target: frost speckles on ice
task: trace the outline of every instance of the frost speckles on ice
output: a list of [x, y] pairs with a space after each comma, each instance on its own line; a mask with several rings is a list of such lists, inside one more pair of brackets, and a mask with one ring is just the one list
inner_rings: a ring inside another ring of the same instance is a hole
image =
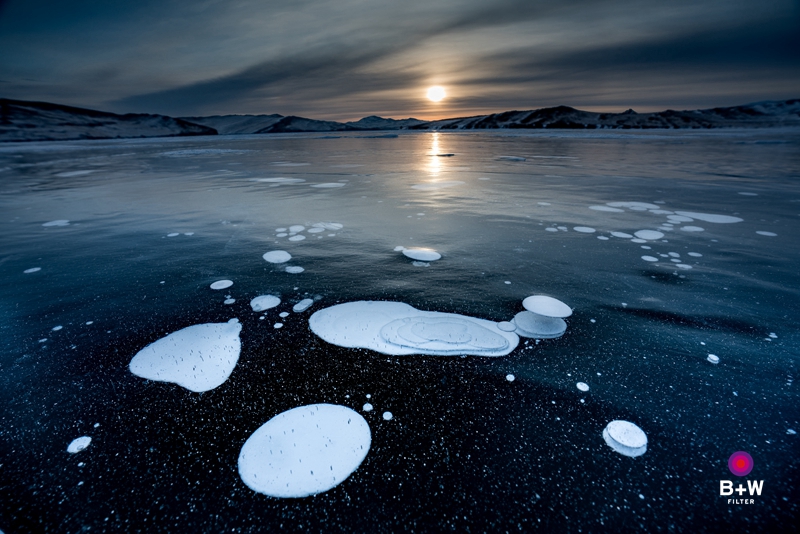
[[341, 483], [361, 465], [371, 446], [371, 434], [369, 426], [363, 417], [350, 408], [328, 404], [315, 404], [291, 409], [275, 416], [255, 431], [243, 445], [238, 458], [238, 468], [241, 479], [253, 491], [280, 498], [298, 498], [318, 494], [329, 490]]
[[296, 304], [292, 308], [295, 313], [299, 313], [305, 311], [313, 305], [314, 301], [311, 299], [304, 299]]
[[426, 262], [435, 261], [440, 259], [441, 255], [433, 249], [429, 248], [413, 247], [415, 248], [402, 248], [402, 254], [411, 259]]
[[368, 348], [388, 355], [409, 355], [414, 354], [500, 356], [508, 354], [517, 346], [519, 339], [516, 334], [500, 330], [495, 322], [449, 313], [420, 311], [406, 304], [397, 302], [358, 301], [336, 305], [316, 312], [309, 318], [310, 330], [329, 343], [346, 348]]
[[195, 325], [179, 330], [160, 339], [140, 350], [130, 362], [129, 367], [134, 375], [151, 380], [174, 383], [195, 392], [210, 391], [225, 382], [233, 370], [239, 358], [241, 347], [239, 335], [242, 327], [236, 318], [224, 323], [210, 323]]
[[42, 224], [43, 227], [59, 227], [66, 226], [70, 224], [70, 220], [54, 220]]
[[229, 280], [220, 280], [211, 284], [210, 287], [211, 289], [218, 290], [225, 289], [232, 286], [233, 285], [233, 281]]
[[83, 436], [78, 438], [77, 438], [70, 442], [67, 448], [67, 452], [74, 454], [82, 451], [86, 449], [90, 445], [92, 438], [88, 436]]
[[602, 435], [606, 443], [615, 451], [625, 456], [636, 457], [643, 455], [647, 449], [647, 435], [636, 425], [628, 421], [616, 420], [609, 423], [603, 431]]
[[281, 250], [274, 250], [266, 253], [261, 257], [268, 262], [275, 264], [288, 262], [292, 257], [288, 252]]
[[253, 311], [258, 312], [264, 311], [278, 306], [281, 301], [279, 297], [272, 295], [261, 295], [251, 300], [250, 304]]

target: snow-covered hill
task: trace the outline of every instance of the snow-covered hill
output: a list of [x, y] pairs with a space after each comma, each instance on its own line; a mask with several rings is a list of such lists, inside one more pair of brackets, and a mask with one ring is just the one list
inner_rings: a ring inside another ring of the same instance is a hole
[[590, 129], [603, 128], [624, 129], [681, 128], [769, 127], [780, 126], [800, 126], [800, 98], [791, 100], [762, 102], [732, 107], [685, 111], [668, 110], [660, 112], [639, 114], [630, 109], [622, 113], [598, 113], [584, 111], [564, 106], [525, 111], [510, 111], [488, 115], [434, 121], [409, 127], [413, 129], [438, 130], [486, 129], [504, 128], [509, 129]]
[[49, 103], [0, 99], [0, 141], [23, 141], [122, 138], [199, 135], [216, 135], [216, 130], [179, 119], [161, 115], [143, 114], [130, 114], [122, 115]]
[[285, 116], [277, 114], [270, 115], [229, 115], [186, 117], [180, 117], [185, 121], [206, 126], [215, 129], [220, 135], [243, 134], [253, 134], [258, 133], [262, 130], [270, 127]]
[[399, 119], [384, 118], [372, 115], [361, 119], [357, 121], [346, 122], [345, 124], [359, 129], [374, 130], [386, 130], [403, 129], [425, 123], [425, 121], [413, 118], [403, 119]]

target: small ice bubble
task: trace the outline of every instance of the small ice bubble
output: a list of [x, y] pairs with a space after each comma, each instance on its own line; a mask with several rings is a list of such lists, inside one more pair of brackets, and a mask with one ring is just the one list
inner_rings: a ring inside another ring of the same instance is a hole
[[308, 233], [313, 234], [317, 233], [321, 233], [325, 231], [325, 229], [323, 228], [319, 228], [313, 227], [309, 229], [308, 228]]
[[606, 236], [597, 236], [597, 239], [602, 240], [608, 240], [610, 239]]
[[711, 363], [714, 364], [718, 364], [720, 360], [719, 357], [713, 354], [708, 354], [707, 360]]
[[688, 232], [702, 232], [705, 230], [701, 227], [697, 226], [683, 226], [682, 225], [681, 230]]
[[592, 233], [596, 232], [596, 229], [590, 227], [582, 226], [577, 226], [572, 229], [575, 231], [581, 233]]
[[430, 263], [426, 262], [418, 261], [413, 261], [412, 264], [413, 266], [420, 267], [430, 267]]
[[757, 231], [755, 232], [759, 235], [771, 237], [775, 237], [778, 235], [777, 234], [772, 232], [766, 231]]
[[551, 232], [558, 232], [558, 229], [554, 227], [548, 227], [544, 230]]
[[288, 240], [291, 241], [301, 241], [306, 239], [307, 238], [303, 235], [294, 235], [296, 236], [289, 237]]
[[186, 236], [193, 236], [194, 234], [194, 232], [188, 232], [183, 234]]
[[624, 239], [631, 239], [633, 236], [629, 234], [622, 232], [615, 231], [610, 233], [612, 236]]
[[373, 409], [373, 405], [369, 403], [365, 403], [362, 408], [364, 412], [371, 412]]
[[624, 212], [624, 210], [622, 209], [612, 207], [603, 205], [593, 205], [588, 208], [596, 211], [609, 212]]
[[54, 220], [42, 224], [43, 227], [57, 227], [66, 226], [70, 224], [70, 220]]
[[286, 237], [288, 234], [284, 232], [285, 233], [280, 233], [276, 234], [276, 237]]
[[505, 281], [504, 284], [510, 285], [512, 283], [509, 281]]
[[792, 429], [787, 429], [786, 435], [796, 435], [796, 431]]
[[694, 257], [702, 257], [702, 254], [694, 252], [689, 252], [688, 255]]
[[293, 312], [298, 313], [303, 312], [313, 305], [314, 302], [313, 299], [304, 299], [299, 302], [293, 306]]
[[621, 303], [623, 307], [627, 307], [628, 304], [624, 302]]
[[639, 244], [643, 243], [646, 243], [647, 241], [648, 240], [638, 238], [634, 238], [630, 240], [632, 241], [630, 242]]
[[646, 255], [640, 257], [642, 258], [642, 259], [649, 262], [657, 262], [658, 260], [658, 258], [652, 256]]
[[301, 225], [293, 225], [288, 228], [289, 232], [296, 233], [297, 233], [301, 232], [305, 230], [305, 226]]
[[90, 445], [92, 438], [88, 436], [83, 436], [73, 440], [67, 447], [67, 452], [74, 454], [82, 451], [86, 449]]
[[264, 260], [270, 263], [276, 264], [288, 262], [292, 257], [288, 252], [281, 250], [274, 250], [266, 253], [262, 256]]
[[224, 304], [229, 305], [234, 304], [236, 300], [232, 298], [228, 298], [223, 301]]
[[643, 455], [646, 451], [648, 441], [645, 433], [636, 425], [628, 421], [616, 420], [609, 423], [603, 431], [602, 434], [605, 441], [613, 450], [625, 456], [636, 457]]
[[645, 250], [651, 250], [652, 248], [652, 247], [645, 245], [641, 245], [640, 249], [641, 248]]
[[281, 301], [279, 297], [272, 295], [262, 295], [258, 296], [251, 300], [250, 305], [254, 312], [261, 312], [275, 307], [279, 305]]
[[692, 269], [692, 266], [691, 266], [687, 264], [678, 263], [674, 265], [677, 267], [681, 269], [686, 269], [684, 270]]
[[582, 382], [578, 382], [576, 385], [577, 389], [578, 389], [583, 392], [585, 392], [589, 390], [589, 386], [586, 383]]
[[663, 238], [664, 234], [661, 232], [653, 230], [640, 230], [634, 233], [637, 238], [647, 240], [654, 240]]
[[225, 289], [232, 286], [233, 285], [233, 281], [229, 280], [220, 280], [211, 284], [210, 287], [211, 289], [218, 290]]
[[393, 419], [393, 415], [391, 412], [387, 411], [385, 412], [384, 412], [382, 417], [383, 417], [384, 420], [388, 421]]
[[88, 321], [84, 324], [86, 325], [90, 325], [93, 324], [93, 321]]
[[52, 331], [58, 331], [62, 329], [64, 327], [60, 325], [59, 325], [52, 328]]
[[507, 381], [512, 382], [515, 380], [515, 375], [511, 374], [507, 374], [505, 378], [506, 378]]
[[525, 309], [531, 312], [549, 317], [565, 318], [572, 315], [572, 309], [567, 305], [561, 301], [551, 297], [543, 295], [534, 295], [528, 297], [523, 300], [522, 304]]
[[44, 343], [48, 341], [48, 338], [43, 338], [38, 340], [39, 343]]
[[167, 237], [173, 237], [178, 236], [181, 234], [177, 232], [174, 232], [172, 233], [167, 234]]
[[393, 249], [395, 252], [402, 251], [406, 248], [402, 246], [397, 246]]
[[442, 257], [438, 252], [430, 248], [412, 247], [414, 248], [404, 248], [402, 251], [403, 255], [411, 259], [425, 262], [429, 262], [438, 260]]
[[674, 258], [679, 258], [680, 256], [680, 254], [676, 252], [669, 252], [668, 255]]
[[298, 274], [304, 272], [305, 268], [298, 266], [288, 266], [285, 268], [285, 272], [292, 274]]
[[568, 231], [568, 228], [565, 226], [557, 226], [557, 229], [561, 231]]
[[639, 498], [643, 500], [645, 499], [645, 496], [643, 494], [639, 494]]
[[498, 329], [502, 330], [503, 331], [510, 332], [515, 331], [516, 327], [513, 322], [503, 321], [502, 322], [498, 322], [497, 325]]
[[674, 263], [681, 263], [681, 260], [677, 258], [671, 258], [670, 261]]
[[279, 329], [283, 327], [283, 323], [278, 322], [273, 325], [273, 326], [275, 329]]
[[284, 318], [289, 316], [289, 313], [287, 312], [281, 312], [279, 315], [279, 317]]
[[769, 337], [774, 339], [778, 337], [774, 332], [770, 332], [772, 333], [769, 333]]
[[590, 319], [591, 324], [592, 323], [596, 323], [596, 320], [594, 319]]
[[364, 396], [368, 399], [371, 399], [372, 395], [371, 394], [367, 394]]
[[32, 267], [34, 268], [30, 268], [23, 271], [25, 275], [26, 274], [29, 274], [37, 272], [41, 270], [41, 268], [39, 267]]
[[321, 184], [315, 184], [310, 186], [313, 188], [319, 188], [323, 189], [330, 188], [337, 188], [342, 187], [346, 185], [346, 183], [319, 183]]
[[275, 229], [275, 232], [279, 232], [277, 233], [284, 232], [285, 232], [289, 229], [285, 228], [282, 227], [280, 228]]

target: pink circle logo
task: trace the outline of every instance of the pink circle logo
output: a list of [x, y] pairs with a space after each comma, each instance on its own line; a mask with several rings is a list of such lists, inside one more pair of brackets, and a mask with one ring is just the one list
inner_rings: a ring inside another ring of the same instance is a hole
[[731, 455], [728, 461], [728, 466], [732, 474], [741, 477], [748, 475], [752, 470], [754, 466], [754, 461], [749, 453], [742, 451], [737, 451]]

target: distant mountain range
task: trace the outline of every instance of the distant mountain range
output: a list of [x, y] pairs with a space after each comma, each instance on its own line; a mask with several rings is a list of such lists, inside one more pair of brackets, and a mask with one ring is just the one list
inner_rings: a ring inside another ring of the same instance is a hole
[[800, 99], [761, 102], [731, 107], [684, 111], [669, 110], [652, 113], [637, 113], [631, 110], [621, 113], [594, 113], [563, 106], [524, 111], [510, 111], [487, 115], [439, 120], [428, 122], [412, 118], [399, 120], [370, 116], [354, 122], [343, 123], [280, 115], [232, 115], [176, 118], [151, 114], [117, 114], [50, 103], [0, 99], [0, 141], [27, 141], [124, 138], [175, 136], [257, 134], [304, 132], [332, 132], [394, 130], [554, 129], [698, 129], [744, 127], [800, 126]]

